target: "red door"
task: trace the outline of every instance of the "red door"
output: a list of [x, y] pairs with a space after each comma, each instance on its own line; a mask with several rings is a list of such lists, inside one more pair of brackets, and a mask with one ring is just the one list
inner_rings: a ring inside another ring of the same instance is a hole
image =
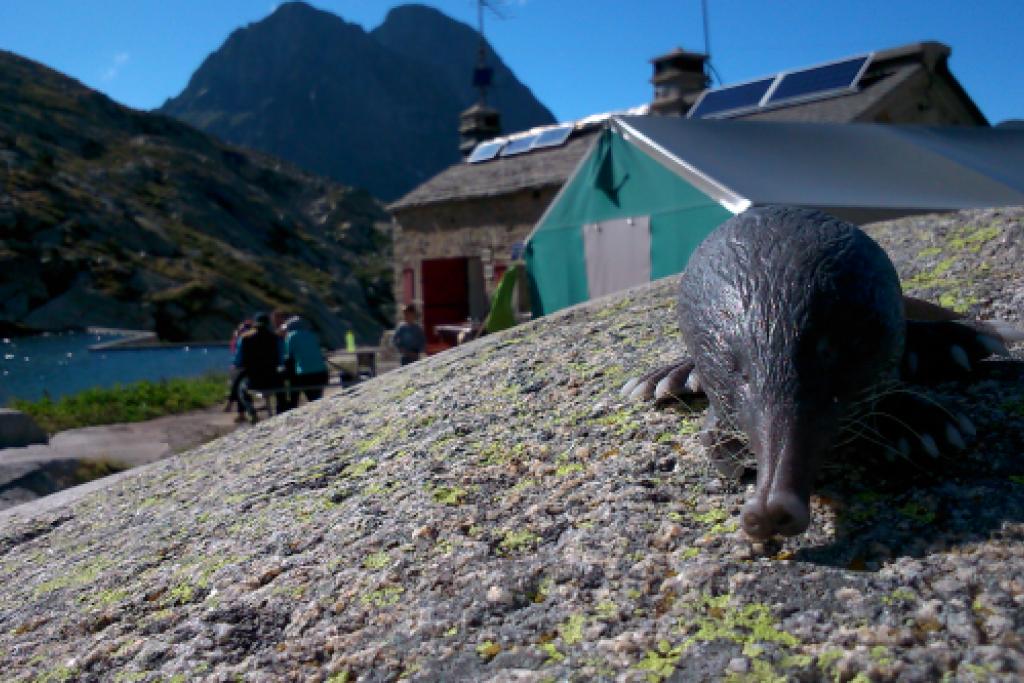
[[468, 258], [463, 258], [423, 260], [421, 266], [423, 293], [423, 324], [427, 337], [428, 351], [434, 351], [447, 346], [437, 334], [434, 328], [440, 324], [456, 324], [465, 322], [470, 314], [468, 283]]

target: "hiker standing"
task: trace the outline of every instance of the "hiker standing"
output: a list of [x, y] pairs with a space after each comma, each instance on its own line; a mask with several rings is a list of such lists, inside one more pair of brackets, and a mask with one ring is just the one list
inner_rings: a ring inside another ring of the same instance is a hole
[[392, 344], [399, 352], [403, 366], [418, 360], [426, 348], [426, 341], [423, 329], [417, 322], [418, 315], [416, 307], [410, 304], [403, 309], [404, 321], [397, 327], [392, 338]]

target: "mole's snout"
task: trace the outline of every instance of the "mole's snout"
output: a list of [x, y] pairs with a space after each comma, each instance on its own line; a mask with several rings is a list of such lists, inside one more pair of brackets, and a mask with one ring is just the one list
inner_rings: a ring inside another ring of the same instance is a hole
[[756, 497], [748, 501], [741, 510], [741, 523], [744, 530], [751, 537], [757, 539], [765, 539], [775, 535], [792, 536], [800, 534], [808, 527], [810, 519], [809, 503], [792, 493], [784, 492], [777, 492], [772, 494], [765, 500], [760, 497]]

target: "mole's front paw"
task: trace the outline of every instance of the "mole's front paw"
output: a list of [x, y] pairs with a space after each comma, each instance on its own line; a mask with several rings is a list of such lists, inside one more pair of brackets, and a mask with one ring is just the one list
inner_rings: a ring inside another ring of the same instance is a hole
[[904, 457], [912, 460], [937, 458], [941, 455], [964, 450], [977, 433], [972, 422], [962, 413], [950, 410], [934, 399], [917, 393], [901, 390], [883, 397], [875, 405], [875, 419], [878, 431], [889, 444]]
[[1010, 355], [1003, 339], [996, 330], [982, 323], [949, 321], [935, 322], [908, 321], [904, 358], [901, 367], [901, 376], [905, 381], [923, 383], [962, 378], [971, 373], [982, 359], [992, 355]]
[[622, 395], [638, 400], [655, 400], [659, 402], [677, 401], [704, 395], [693, 361], [687, 357], [678, 361], [629, 380], [621, 389]]

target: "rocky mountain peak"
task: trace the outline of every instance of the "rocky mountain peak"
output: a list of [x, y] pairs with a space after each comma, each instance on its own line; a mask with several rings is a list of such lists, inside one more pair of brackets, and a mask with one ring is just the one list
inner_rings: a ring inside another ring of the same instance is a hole
[[[204, 61], [181, 94], [168, 100], [160, 110], [231, 142], [281, 156], [308, 169], [365, 189], [383, 199], [395, 199], [458, 159], [458, 115], [478, 97], [470, 81], [479, 38], [474, 29], [422, 4], [393, 8], [382, 25], [369, 32], [333, 14], [296, 2], [284, 4], [265, 19], [234, 31], [224, 44]], [[500, 109], [508, 131], [554, 122], [553, 116], [516, 77], [493, 51], [489, 50], [496, 71], [492, 105]]]

